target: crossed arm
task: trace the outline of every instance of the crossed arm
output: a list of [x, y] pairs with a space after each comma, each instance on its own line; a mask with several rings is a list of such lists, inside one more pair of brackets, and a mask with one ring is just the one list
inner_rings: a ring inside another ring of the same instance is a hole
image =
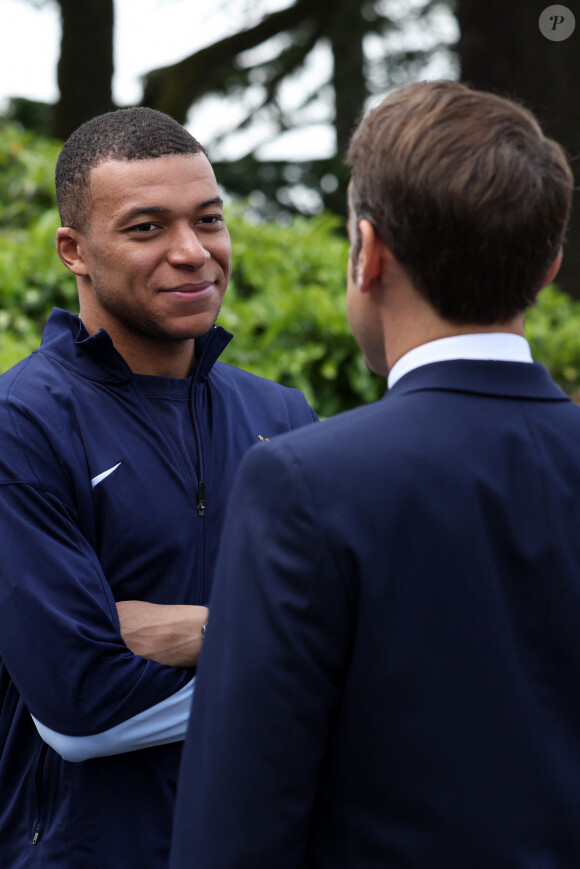
[[[141, 601], [125, 601], [117, 603], [122, 638], [131, 652], [156, 663], [177, 668], [191, 668], [197, 665], [203, 637], [201, 627], [206, 623], [209, 611], [205, 606], [162, 605]], [[33, 720], [42, 738], [67, 760], [77, 761], [99, 756], [115, 754], [183, 739], [188, 723], [194, 679], [165, 700], [146, 709], [127, 721], [93, 735], [71, 738], [47, 727], [32, 715]]]
[[0, 657], [42, 738], [66, 760], [78, 761], [182, 740], [187, 728], [195, 679], [191, 669], [196, 665], [202, 640], [201, 627], [208, 620], [206, 607], [164, 607], [137, 601], [122, 604], [119, 611], [94, 548], [81, 530], [76, 510], [57, 462], [51, 462], [43, 429], [17, 408], [14, 412], [19, 427], [8, 413], [2, 413], [3, 454], [0, 463], [2, 544], [0, 551]]
[[[130, 651], [153, 662], [171, 667], [188, 669], [197, 665], [203, 637], [200, 629], [207, 621], [208, 609], [202, 606], [162, 605], [141, 601], [124, 601], [117, 604], [122, 637]], [[78, 761], [94, 757], [121, 753], [183, 739], [188, 723], [194, 679], [165, 700], [145, 710], [123, 723], [95, 734], [79, 738], [69, 737], [47, 727], [32, 715], [33, 721], [42, 738], [67, 760]]]
[[116, 602], [122, 637], [129, 649], [134, 653], [168, 666], [189, 668], [197, 665], [203, 637], [201, 629], [208, 619], [209, 611], [207, 607], [191, 605], [163, 605], [136, 600]]

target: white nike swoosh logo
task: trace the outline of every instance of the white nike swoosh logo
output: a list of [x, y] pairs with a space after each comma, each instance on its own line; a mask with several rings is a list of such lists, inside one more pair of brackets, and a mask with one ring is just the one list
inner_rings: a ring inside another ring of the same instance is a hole
[[91, 479], [91, 487], [94, 488], [115, 471], [119, 467], [122, 462], [120, 462], [115, 465]]

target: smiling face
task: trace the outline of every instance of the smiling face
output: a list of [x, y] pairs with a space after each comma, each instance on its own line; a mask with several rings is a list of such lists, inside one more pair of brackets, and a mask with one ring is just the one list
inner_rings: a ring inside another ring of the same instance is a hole
[[191, 364], [194, 339], [206, 333], [216, 320], [231, 273], [231, 244], [222, 209], [222, 202], [213, 170], [205, 154], [199, 153], [133, 161], [107, 160], [93, 169], [90, 178], [92, 209], [86, 233], [66, 227], [57, 231], [57, 245], [62, 261], [77, 275], [81, 318], [90, 334], [101, 328], [108, 330], [116, 347], [136, 372], [160, 373], [156, 360], [180, 359], [180, 371], [186, 359]]

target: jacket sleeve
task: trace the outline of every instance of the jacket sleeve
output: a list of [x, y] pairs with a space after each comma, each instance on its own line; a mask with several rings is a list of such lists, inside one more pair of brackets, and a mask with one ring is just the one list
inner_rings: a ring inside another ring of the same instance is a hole
[[[57, 455], [42, 447], [42, 435], [30, 420], [22, 420], [18, 428], [5, 406], [1, 409], [0, 502], [0, 656], [32, 716], [45, 729], [44, 738], [52, 733], [69, 739], [63, 755], [71, 750], [76, 759], [144, 746], [146, 740], [175, 741], [184, 735], [188, 713], [181, 711], [181, 735], [165, 720], [161, 727], [159, 717], [149, 720], [149, 734], [144, 733], [142, 715], [148, 710], [162, 711], [164, 703], [175, 712], [175, 698], [188, 684], [191, 697], [192, 671], [173, 669], [132, 654], [122, 640], [113, 596], [95, 552], [78, 528], [73, 499], [65, 496], [65, 476]], [[109, 739], [93, 741], [93, 748], [86, 737], [108, 733]], [[140, 735], [133, 744], [131, 735], [131, 723], [137, 723]], [[115, 740], [121, 724], [122, 738], [116, 744]]]
[[293, 389], [291, 392], [293, 399], [293, 405], [291, 414], [292, 422], [292, 428], [298, 428], [309, 423], [318, 421], [318, 417], [314, 410], [308, 403], [302, 392]]
[[210, 607], [210, 617], [201, 657], [189, 730], [183, 753], [172, 865], [173, 869], [251, 869], [294, 869], [299, 866], [306, 843], [319, 771], [328, 745], [331, 723], [338, 703], [350, 653], [353, 618], [353, 592], [343, 567], [336, 561], [324, 534], [321, 509], [296, 458], [281, 438], [264, 447], [253, 447], [242, 461], [230, 499]]

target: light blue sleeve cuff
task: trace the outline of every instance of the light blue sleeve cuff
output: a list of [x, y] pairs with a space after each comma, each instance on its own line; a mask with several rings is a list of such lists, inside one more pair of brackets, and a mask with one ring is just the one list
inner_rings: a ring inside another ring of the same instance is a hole
[[32, 716], [33, 721], [42, 739], [67, 761], [78, 762], [97, 757], [108, 756], [179, 741], [184, 739], [187, 730], [195, 678], [172, 696], [122, 723], [102, 732], [86, 736], [70, 736], [56, 732], [45, 726]]

